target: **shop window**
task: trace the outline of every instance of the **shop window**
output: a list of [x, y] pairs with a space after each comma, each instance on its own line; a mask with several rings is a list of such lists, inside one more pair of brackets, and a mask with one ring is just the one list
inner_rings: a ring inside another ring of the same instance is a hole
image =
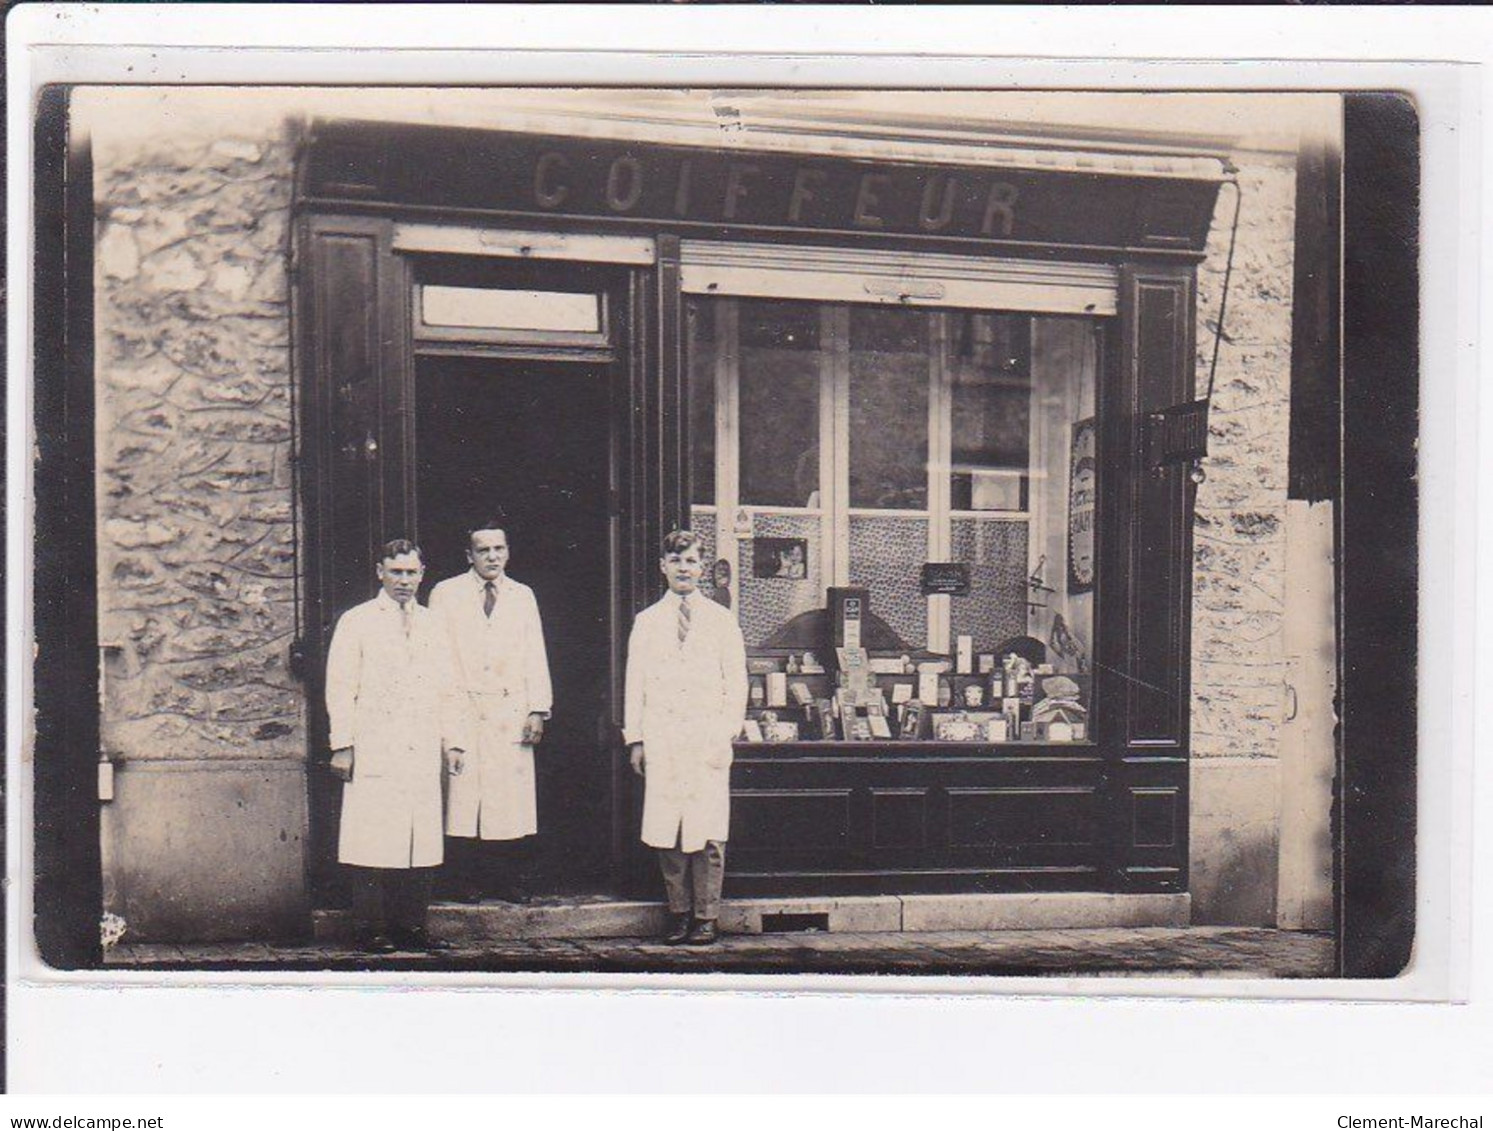
[[[1058, 742], [1086, 737], [1091, 690], [1096, 441], [1094, 388], [1099, 367], [1100, 320], [1088, 317], [690, 295], [687, 301], [695, 525], [709, 532], [731, 591], [716, 596], [734, 608], [751, 651], [763, 662], [799, 663], [827, 622], [830, 587], [866, 589], [881, 682], [916, 682], [915, 675], [890, 670], [900, 662], [946, 664], [939, 704], [929, 715], [968, 708], [981, 736], [1005, 655], [1020, 655], [1039, 680], [1008, 736], [1015, 741], [1051, 740], [1024, 723], [1059, 721]], [[959, 580], [949, 591], [924, 591], [925, 567], [932, 565]], [[1043, 678], [1058, 677], [1048, 710], [1039, 718]], [[812, 734], [817, 724], [806, 706], [800, 734]], [[965, 637], [970, 671], [956, 671]], [[926, 718], [920, 737], [933, 737]]]

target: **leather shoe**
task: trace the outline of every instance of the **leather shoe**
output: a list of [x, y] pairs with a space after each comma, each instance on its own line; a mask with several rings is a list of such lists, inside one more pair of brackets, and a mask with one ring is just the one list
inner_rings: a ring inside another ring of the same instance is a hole
[[453, 893], [456, 900], [462, 903], [470, 905], [480, 904], [483, 900], [483, 892], [481, 888], [473, 883], [457, 888]]
[[693, 921], [689, 913], [670, 913], [662, 940], [665, 945], [676, 946], [685, 943], [692, 929]]
[[396, 952], [398, 948], [393, 940], [383, 934], [374, 934], [364, 939], [361, 946], [362, 952], [372, 954], [391, 954]]
[[447, 952], [455, 949], [452, 943], [442, 939], [432, 938], [425, 929], [416, 929], [395, 937], [399, 947], [404, 950], [431, 952]]
[[718, 940], [718, 934], [716, 921], [712, 919], [696, 919], [688, 932], [684, 941], [685, 945], [694, 946], [706, 946], [715, 944]]

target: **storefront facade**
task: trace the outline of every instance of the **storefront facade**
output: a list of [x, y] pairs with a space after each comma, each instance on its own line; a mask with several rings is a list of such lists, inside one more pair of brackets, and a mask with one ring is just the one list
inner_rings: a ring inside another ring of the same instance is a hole
[[[184, 171], [100, 166], [99, 288], [102, 644], [114, 796], [104, 804], [106, 901], [145, 937], [275, 937], [336, 898], [336, 784], [323, 771], [320, 674], [335, 617], [370, 594], [375, 548], [388, 537], [414, 536], [437, 579], [462, 569], [463, 529], [495, 504], [510, 514], [514, 574], [536, 589], [549, 639], [557, 702], [539, 790], [544, 884], [551, 893], [651, 896], [650, 860], [635, 841], [639, 796], [620, 743], [621, 679], [631, 617], [661, 592], [656, 549], [664, 531], [687, 524], [706, 537], [713, 595], [738, 615], [752, 657], [751, 723], [737, 747], [728, 897], [1085, 892], [1193, 896], [1199, 867], [1205, 877], [1259, 856], [1252, 839], [1260, 796], [1243, 755], [1217, 778], [1199, 777], [1199, 759], [1228, 754], [1250, 718], [1237, 683], [1217, 668], [1254, 612], [1201, 566], [1214, 513], [1179, 440], [1155, 420], [1195, 400], [1212, 342], [1198, 342], [1200, 267], [1204, 302], [1218, 309], [1227, 157], [1204, 149], [1109, 143], [861, 146], [826, 137], [715, 149], [650, 138], [309, 119], [287, 139], [218, 140], [205, 147], [207, 185], [172, 198]], [[1250, 216], [1241, 287], [1264, 310], [1282, 267], [1258, 232], [1281, 217]], [[1223, 415], [1235, 377], [1225, 366], [1210, 460], [1257, 461], [1258, 429]], [[1222, 863], [1193, 844], [1200, 813], [1211, 845], [1220, 815], [1235, 806], [1241, 858]], [[856, 682], [837, 649], [859, 634], [870, 670]], [[1246, 173], [1244, 190], [1268, 202], [1290, 178]], [[1255, 584], [1278, 568], [1238, 562]], [[195, 820], [230, 831], [198, 841]], [[1262, 512], [1257, 498], [1213, 505]]]

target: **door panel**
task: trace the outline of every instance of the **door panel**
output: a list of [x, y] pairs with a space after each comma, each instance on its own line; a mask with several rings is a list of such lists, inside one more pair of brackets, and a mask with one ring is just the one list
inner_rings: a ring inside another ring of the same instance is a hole
[[378, 219], [315, 217], [302, 221], [298, 236], [297, 323], [303, 365], [299, 388], [300, 436], [300, 481], [304, 519], [305, 620], [296, 655], [307, 687], [311, 763], [317, 767], [309, 776], [312, 880], [323, 900], [341, 883], [334, 862], [341, 786], [318, 766], [327, 758], [325, 713], [322, 691], [326, 652], [338, 615], [375, 592], [374, 568], [381, 543], [414, 529], [414, 496], [409, 479], [407, 407], [412, 365], [404, 311], [408, 284], [405, 266], [390, 249], [391, 224]]
[[1119, 328], [1119, 361], [1103, 394], [1101, 459], [1103, 468], [1098, 700], [1106, 761], [1104, 854], [1110, 885], [1118, 890], [1181, 891], [1187, 884], [1190, 602], [1192, 558], [1191, 516], [1194, 489], [1185, 466], [1151, 469], [1146, 459], [1145, 416], [1193, 398], [1194, 277], [1190, 268], [1128, 267], [1122, 270]]

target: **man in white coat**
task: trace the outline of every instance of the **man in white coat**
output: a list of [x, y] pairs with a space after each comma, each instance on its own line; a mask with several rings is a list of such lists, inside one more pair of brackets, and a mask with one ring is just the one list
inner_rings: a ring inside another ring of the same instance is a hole
[[533, 590], [505, 574], [511, 551], [502, 519], [492, 518], [468, 532], [470, 571], [437, 584], [430, 598], [431, 609], [440, 619], [454, 657], [459, 689], [468, 702], [477, 745], [460, 773], [449, 780], [445, 823], [456, 895], [472, 902], [483, 897], [489, 873], [499, 874], [499, 894], [513, 902], [527, 901], [537, 820], [534, 747], [541, 741], [552, 704], [552, 688], [540, 615]]
[[381, 954], [400, 949], [448, 949], [446, 944], [429, 939], [426, 928], [432, 870], [442, 862], [442, 768], [459, 775], [467, 742], [463, 705], [455, 694], [448, 644], [435, 619], [415, 598], [424, 573], [420, 549], [406, 540], [387, 542], [376, 570], [382, 588], [376, 597], [345, 612], [338, 621], [329, 649], [325, 690], [333, 773], [344, 782], [337, 858], [352, 871], [353, 912], [364, 932], [364, 949]]
[[665, 537], [660, 567], [670, 591], [638, 615], [631, 633], [627, 658], [624, 736], [633, 770], [645, 778], [642, 842], [657, 849], [671, 913], [664, 939], [667, 944], [708, 945], [716, 941], [729, 823], [729, 782], [733, 740], [742, 728], [749, 694], [743, 634], [730, 611], [697, 592], [703, 565], [699, 535], [677, 530]]

